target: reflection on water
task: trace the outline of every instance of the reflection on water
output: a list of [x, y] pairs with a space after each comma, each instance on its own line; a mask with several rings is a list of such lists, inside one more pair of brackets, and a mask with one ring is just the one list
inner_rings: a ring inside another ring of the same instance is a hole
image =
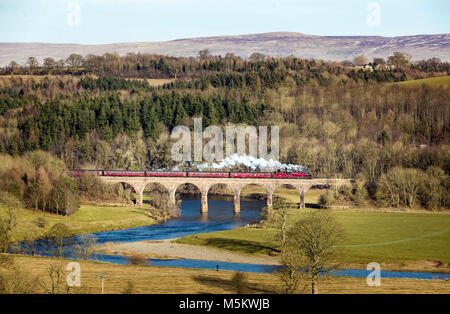
[[[266, 204], [261, 201], [241, 201], [241, 213], [237, 215], [234, 213], [232, 201], [210, 197], [208, 204], [208, 213], [200, 213], [201, 202], [199, 199], [191, 198], [183, 198], [180, 209], [180, 217], [158, 224], [121, 230], [117, 230], [94, 233], [97, 244], [103, 244], [107, 242], [132, 242], [146, 240], [158, 240], [178, 238], [199, 233], [205, 233], [233, 229], [237, 227], [258, 222], [261, 218], [260, 214], [262, 209]], [[39, 255], [50, 256], [50, 251], [47, 241], [43, 240], [39, 240], [34, 243], [34, 252]], [[72, 257], [72, 249], [69, 245], [65, 251], [65, 256], [71, 258]], [[76, 236], [72, 238], [78, 242], [80, 237]], [[105, 260], [99, 254], [97, 260]], [[106, 259], [111, 262], [111, 257]]]
[[179, 218], [172, 219], [166, 222], [160, 224], [115, 231], [100, 232], [94, 234], [97, 238], [97, 243], [114, 242], [131, 242], [145, 240], [157, 240], [177, 238], [199, 233], [205, 233], [232, 229], [241, 226], [258, 222], [261, 218], [260, 214], [261, 210], [266, 204], [261, 201], [241, 201], [241, 214], [235, 215], [233, 208], [233, 202], [224, 200], [218, 200], [210, 197], [208, 204], [208, 213], [200, 213], [201, 202], [197, 199], [183, 199], [181, 206], [181, 214]]

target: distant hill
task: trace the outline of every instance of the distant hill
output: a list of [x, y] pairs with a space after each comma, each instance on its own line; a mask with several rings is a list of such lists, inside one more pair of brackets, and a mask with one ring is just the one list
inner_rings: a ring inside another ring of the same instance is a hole
[[123, 55], [129, 52], [149, 53], [176, 56], [197, 56], [199, 50], [208, 49], [211, 54], [224, 56], [228, 51], [247, 59], [254, 52], [259, 52], [272, 56], [286, 56], [293, 55], [305, 58], [318, 58], [335, 61], [351, 60], [358, 55], [364, 55], [370, 57], [388, 57], [393, 51], [401, 51], [410, 54], [414, 60], [436, 57], [444, 61], [450, 61], [450, 34], [421, 35], [394, 37], [364, 36], [318, 36], [287, 32], [272, 33], [232, 36], [222, 36], [184, 39], [162, 42], [148, 42], [122, 43], [99, 45], [33, 43], [0, 43], [0, 66], [7, 65], [12, 59], [19, 63], [24, 63], [29, 56], [35, 56], [40, 62], [46, 57], [57, 59], [67, 58], [73, 52], [84, 56], [88, 54], [101, 55], [107, 52]]

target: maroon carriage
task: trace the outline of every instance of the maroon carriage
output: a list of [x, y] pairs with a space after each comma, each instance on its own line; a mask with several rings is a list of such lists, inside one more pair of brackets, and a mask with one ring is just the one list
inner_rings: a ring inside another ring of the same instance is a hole
[[159, 171], [155, 170], [157, 171], [146, 171], [145, 177], [186, 177], [187, 175], [187, 173], [186, 172], [168, 171]]
[[128, 177], [145, 177], [145, 171], [129, 171], [111, 170], [105, 170], [103, 175], [105, 176], [109, 176]]
[[230, 174], [230, 178], [271, 178], [272, 176], [272, 174], [268, 172], [233, 172], [231, 173]]
[[188, 172], [188, 176], [190, 177], [205, 178], [227, 178], [229, 177], [229, 173], [227, 172], [203, 172], [199, 171], [201, 172]]

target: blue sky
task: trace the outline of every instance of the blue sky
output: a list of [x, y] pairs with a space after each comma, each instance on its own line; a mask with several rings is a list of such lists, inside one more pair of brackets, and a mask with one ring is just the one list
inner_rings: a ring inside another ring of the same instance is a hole
[[[39, 42], [97, 44], [121, 42], [150, 41], [163, 41], [184, 38], [208, 36], [246, 34], [267, 32], [286, 31], [317, 35], [369, 35], [392, 36], [423, 34], [450, 33], [450, 0], [444, 0], [221, 0], [37, 0], [0, 0], [0, 42]], [[75, 13], [79, 7], [79, 24]]]

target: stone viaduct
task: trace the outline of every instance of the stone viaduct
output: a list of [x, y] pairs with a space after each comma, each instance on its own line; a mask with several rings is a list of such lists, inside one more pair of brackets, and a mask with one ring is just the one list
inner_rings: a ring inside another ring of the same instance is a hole
[[218, 184], [223, 184], [228, 186], [234, 193], [234, 213], [240, 213], [240, 195], [243, 188], [249, 185], [257, 185], [263, 187], [267, 194], [267, 207], [272, 209], [273, 194], [276, 189], [283, 186], [289, 186], [298, 190], [299, 194], [300, 208], [305, 208], [304, 197], [307, 191], [313, 187], [328, 187], [335, 183], [338, 184], [347, 184], [351, 181], [344, 179], [314, 179], [310, 180], [290, 179], [273, 179], [269, 178], [265, 179], [241, 178], [206, 178], [184, 177], [129, 177], [101, 176], [100, 178], [106, 183], [114, 184], [119, 183], [126, 183], [132, 186], [136, 193], [137, 197], [137, 206], [143, 206], [143, 191], [147, 185], [156, 183], [165, 187], [169, 194], [169, 199], [173, 206], [177, 203], [175, 197], [178, 187], [185, 184], [191, 184], [197, 187], [201, 193], [201, 212], [205, 214], [208, 210], [208, 192], [211, 187]]

